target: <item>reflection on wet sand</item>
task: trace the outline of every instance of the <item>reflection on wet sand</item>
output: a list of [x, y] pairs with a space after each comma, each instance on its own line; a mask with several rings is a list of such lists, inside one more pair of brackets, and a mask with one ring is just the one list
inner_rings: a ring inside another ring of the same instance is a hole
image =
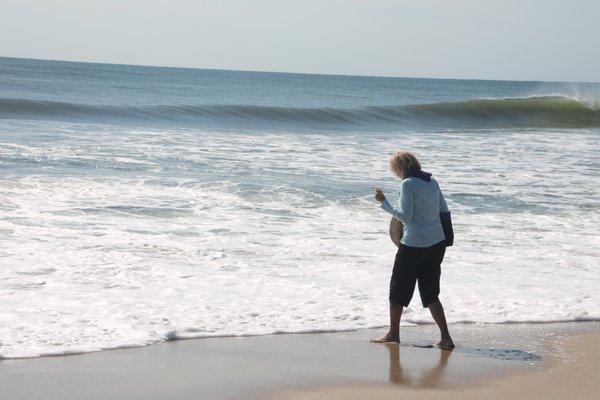
[[400, 345], [396, 343], [387, 343], [386, 346], [389, 352], [389, 379], [391, 383], [405, 386], [438, 387], [442, 382], [443, 375], [450, 357], [453, 351], [440, 350], [440, 357], [437, 363], [430, 368], [423, 370], [420, 377], [416, 378], [406, 374], [402, 367], [400, 359]]

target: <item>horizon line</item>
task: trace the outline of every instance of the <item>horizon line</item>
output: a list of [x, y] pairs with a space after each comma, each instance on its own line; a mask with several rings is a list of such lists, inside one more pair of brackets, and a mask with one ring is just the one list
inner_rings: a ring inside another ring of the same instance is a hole
[[181, 69], [212, 71], [244, 72], [253, 73], [277, 74], [298, 75], [309, 75], [339, 77], [356, 77], [371, 78], [394, 79], [415, 79], [438, 80], [477, 81], [506, 82], [521, 82], [544, 83], [572, 83], [579, 84], [583, 83], [592, 84], [599, 84], [600, 82], [588, 81], [569, 81], [547, 80], [515, 79], [495, 79], [473, 78], [445, 78], [441, 77], [409, 76], [378, 75], [360, 74], [326, 73], [287, 71], [259, 70], [227, 68], [213, 68], [174, 66], [160, 65], [136, 64], [106, 62], [56, 59], [48, 59], [28, 57], [13, 57], [0, 55], [0, 59], [28, 60], [52, 62], [58, 62], [88, 64], [92, 64], [152, 68]]

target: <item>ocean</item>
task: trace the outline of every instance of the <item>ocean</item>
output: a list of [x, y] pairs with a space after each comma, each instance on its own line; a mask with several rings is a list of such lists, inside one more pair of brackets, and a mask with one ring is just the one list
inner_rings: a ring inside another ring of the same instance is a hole
[[[395, 203], [399, 184], [387, 167], [390, 155], [400, 149], [413, 151], [440, 183], [453, 216], [456, 244], [447, 250], [442, 269], [442, 299], [449, 322], [497, 323], [600, 320], [600, 84], [364, 77], [167, 68], [0, 58], [0, 358], [36, 357], [136, 346], [183, 338], [349, 330], [387, 325], [387, 288], [396, 249], [388, 235], [389, 216], [374, 202], [372, 186], [380, 186]], [[434, 322], [416, 295], [403, 316], [403, 325]]]

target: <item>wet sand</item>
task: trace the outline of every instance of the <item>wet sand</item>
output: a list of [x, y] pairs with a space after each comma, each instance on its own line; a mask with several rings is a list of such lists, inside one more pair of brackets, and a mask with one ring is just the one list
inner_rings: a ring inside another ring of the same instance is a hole
[[[175, 341], [142, 348], [124, 349], [69, 356], [0, 361], [0, 398], [13, 400], [92, 399], [314, 399], [318, 398], [345, 399], [397, 398], [399, 391], [405, 396], [420, 397], [424, 393], [445, 398], [488, 395], [501, 389], [513, 399], [515, 393], [529, 393], [528, 398], [533, 398], [547, 388], [565, 381], [586, 389], [579, 379], [586, 379], [598, 359], [598, 341], [599, 323], [566, 323], [562, 324], [452, 325], [453, 336], [459, 347], [452, 352], [412, 346], [432, 344], [438, 336], [434, 325], [402, 328], [403, 345], [371, 344], [367, 339], [383, 335], [384, 329], [315, 334], [288, 334], [252, 337], [218, 338]], [[528, 376], [536, 377], [540, 390], [526, 387]], [[567, 377], [558, 381], [559, 376]]]
[[339, 386], [317, 390], [287, 392], [283, 391], [275, 394], [270, 398], [280, 400], [307, 400], [318, 399], [337, 400], [398, 399], [409, 400], [413, 399], [448, 400], [459, 399], [463, 400], [476, 399], [499, 400], [539, 399], [550, 400], [576, 399], [583, 400], [600, 398], [600, 393], [597, 385], [600, 368], [600, 333], [574, 334], [562, 342], [563, 350], [566, 354], [545, 367], [534, 371], [524, 371], [503, 375], [489, 379], [465, 383], [460, 387], [437, 387], [438, 377], [430, 372], [422, 374], [417, 380], [404, 374], [402, 369], [390, 369], [390, 385], [355, 385]]

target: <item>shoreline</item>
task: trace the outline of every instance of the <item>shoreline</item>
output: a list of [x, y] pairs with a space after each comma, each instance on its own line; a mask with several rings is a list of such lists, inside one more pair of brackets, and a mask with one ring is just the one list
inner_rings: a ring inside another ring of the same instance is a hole
[[213, 399], [324, 398], [347, 395], [350, 387], [357, 398], [374, 390], [383, 397], [399, 387], [412, 386], [406, 390], [430, 390], [447, 393], [479, 386], [481, 382], [510, 380], [514, 376], [551, 370], [555, 361], [565, 358], [561, 345], [564, 340], [586, 334], [600, 335], [600, 323], [593, 322], [493, 325], [455, 324], [450, 327], [458, 347], [452, 353], [434, 348], [410, 347], [433, 343], [437, 337], [437, 328], [434, 324], [402, 328], [402, 346], [369, 343], [368, 339], [381, 335], [384, 329], [376, 329], [329, 333], [296, 334], [180, 340], [136, 348], [129, 348], [81, 354], [76, 357], [48, 357], [0, 360], [0, 397], [8, 399], [48, 400], [55, 399], [187, 399], [200, 397]]
[[[64, 357], [82, 356], [95, 353], [143, 348], [159, 345], [182, 341], [190, 341], [199, 340], [249, 338], [292, 335], [313, 335], [355, 333], [366, 331], [376, 332], [387, 328], [387, 326], [375, 326], [371, 327], [364, 327], [335, 330], [331, 329], [320, 329], [297, 331], [281, 331], [268, 333], [232, 334], [228, 334], [205, 336], [176, 337], [161, 341], [158, 341], [146, 344], [138, 344], [101, 348], [90, 350], [73, 350], [42, 353], [37, 355], [9, 356], [4, 356], [0, 355], [0, 363], [18, 360], [30, 360], [34, 359]], [[513, 321], [497, 323], [477, 322], [463, 322], [449, 323], [450, 330], [452, 331], [452, 327], [462, 327], [475, 326], [479, 328], [487, 326], [494, 330], [501, 326], [510, 326], [514, 325], [521, 326], [550, 325], [559, 327], [563, 324], [567, 325], [571, 324], [574, 326], [578, 324], [598, 324], [600, 331], [600, 319], [588, 319], [557, 321], [529, 321], [525, 322], [517, 321]], [[401, 331], [436, 326], [435, 322], [423, 323], [400, 326]]]
[[[101, 348], [90, 350], [73, 350], [42, 353], [37, 355], [9, 356], [4, 356], [0, 355], [0, 363], [16, 360], [27, 360], [45, 358], [65, 357], [82, 356], [99, 352], [116, 351], [142, 348], [182, 341], [199, 340], [224, 339], [249, 338], [292, 335], [313, 335], [355, 333], [366, 331], [376, 332], [387, 328], [387, 326], [375, 326], [373, 327], [341, 329], [339, 330], [319, 329], [299, 331], [281, 331], [269, 333], [231, 334], [227, 334], [208, 336], [173, 337], [167, 340], [159, 341], [146, 344], [138, 344]], [[479, 327], [489, 326], [494, 328], [505, 325], [509, 326], [514, 325], [528, 326], [531, 325], [554, 325], [559, 326], [562, 324], [592, 324], [596, 323], [600, 326], [600, 320], [596, 319], [583, 319], [575, 321], [568, 320], [564, 321], [530, 321], [526, 322], [514, 321], [498, 323], [460, 322], [448, 324], [452, 332], [452, 327], [460, 326], [467, 327], [471, 325]], [[417, 329], [427, 327], [436, 326], [435, 322], [425, 323], [406, 325], [400, 325], [401, 332], [403, 330]]]

